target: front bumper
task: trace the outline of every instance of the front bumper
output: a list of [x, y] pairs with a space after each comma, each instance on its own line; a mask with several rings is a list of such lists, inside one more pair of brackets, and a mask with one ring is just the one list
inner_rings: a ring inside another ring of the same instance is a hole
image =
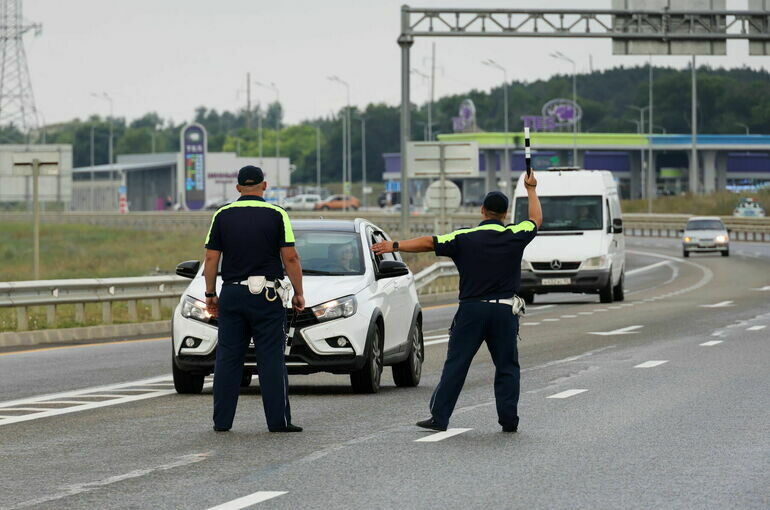
[[683, 242], [683, 249], [689, 252], [704, 252], [729, 251], [729, 243], [721, 243], [701, 241], [697, 241], [693, 242]]
[[[521, 270], [521, 278], [520, 293], [526, 292], [540, 294], [556, 292], [595, 293], [606, 286], [611, 276], [610, 268], [605, 269], [566, 271], [539, 271]], [[570, 280], [562, 283], [554, 283], [547, 280]]]
[[[288, 372], [292, 374], [306, 374], [319, 372], [348, 373], [360, 369], [365, 363], [365, 346], [369, 323], [362, 314], [357, 313], [350, 317], [319, 323], [314, 316], [303, 313], [294, 325], [290, 352], [285, 359]], [[214, 370], [218, 329], [213, 325], [182, 317], [178, 309], [174, 315], [173, 333], [174, 363], [182, 370], [198, 374], [211, 374]], [[245, 366], [256, 367], [256, 357], [254, 347], [251, 343], [246, 353]], [[188, 336], [200, 341], [196, 347], [188, 348], [182, 344]], [[335, 340], [341, 336], [348, 340], [349, 346], [340, 348], [335, 346]], [[290, 313], [287, 322], [287, 329], [292, 323]]]

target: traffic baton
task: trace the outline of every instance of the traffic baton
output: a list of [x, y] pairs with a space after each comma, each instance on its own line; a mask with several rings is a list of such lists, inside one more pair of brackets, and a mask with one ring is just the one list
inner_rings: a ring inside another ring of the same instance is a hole
[[530, 127], [524, 127], [525, 154], [525, 161], [526, 165], [527, 177], [531, 176], [531, 160], [530, 137]]

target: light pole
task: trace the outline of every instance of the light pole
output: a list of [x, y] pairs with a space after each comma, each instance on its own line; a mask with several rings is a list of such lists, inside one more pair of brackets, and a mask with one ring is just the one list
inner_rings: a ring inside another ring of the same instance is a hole
[[362, 162], [362, 191], [363, 205], [364, 209], [368, 206], [368, 195], [366, 173], [366, 136], [365, 131], [366, 121], [365, 117], [361, 116], [360, 118], [361, 122], [361, 148], [362, 154], [361, 158]]
[[[431, 126], [430, 126], [432, 114], [431, 109], [431, 103], [429, 103], [428, 112], [428, 121], [425, 125], [423, 131], [423, 135], [424, 141], [432, 140], [431, 130]], [[426, 80], [431, 80], [430, 76], [416, 68], [411, 68], [410, 72], [411, 72], [421, 77]]]
[[577, 147], [576, 143], [577, 125], [577, 120], [575, 115], [577, 111], [576, 94], [576, 64], [573, 60], [562, 53], [558, 51], [550, 54], [551, 57], [560, 60], [565, 61], [571, 64], [573, 69], [572, 76], [572, 90], [573, 112], [573, 137], [572, 166], [578, 166], [577, 157]]
[[[277, 111], [276, 116], [276, 145], [275, 149], [276, 165], [277, 172], [276, 179], [277, 187], [281, 186], [280, 178], [281, 174], [280, 161], [280, 116]], [[276, 95], [276, 103], [278, 108], [280, 108], [280, 99], [279, 90], [273, 82], [266, 84], [258, 81], [254, 83], [261, 87], [272, 90]], [[260, 158], [262, 157], [261, 152], [261, 140], [260, 143]], [[260, 120], [260, 128], [261, 126], [261, 118]]]
[[[644, 191], [648, 181], [647, 177], [649, 170], [646, 165], [644, 148], [640, 149], [641, 180], [642, 184], [641, 189], [642, 189], [641, 198], [645, 197], [648, 193]], [[639, 121], [634, 121], [638, 127], [638, 133], [641, 134], [645, 133], [645, 111], [649, 110], [649, 106], [640, 107], [633, 105], [627, 105], [627, 107], [639, 111], [640, 117]]]
[[94, 97], [103, 99], [109, 102], [109, 135], [108, 154], [109, 164], [112, 165], [113, 163], [113, 114], [114, 103], [112, 98], [105, 92], [100, 93], [102, 94], [94, 93], [90, 94]]
[[743, 127], [745, 130], [745, 134], [748, 135], [750, 134], [750, 129], [748, 125], [744, 123], [737, 122], [736, 125]]
[[335, 75], [327, 77], [331, 81], [336, 82], [344, 86], [346, 90], [346, 107], [343, 132], [343, 195], [347, 195], [346, 183], [350, 182], [352, 188], [352, 166], [351, 137], [350, 98], [350, 87], [348, 83]]
[[511, 183], [509, 155], [508, 145], [509, 131], [508, 104], [508, 82], [506, 69], [492, 59], [488, 59], [481, 62], [483, 64], [502, 71], [504, 80], [503, 89], [504, 115], [504, 154], [503, 163], [504, 167], [503, 178], [505, 181], [505, 192], [507, 196], [511, 196]]
[[316, 181], [317, 186], [316, 191], [320, 196], [321, 182], [321, 161], [320, 157], [321, 153], [320, 130], [320, 126], [316, 125]]
[[[90, 94], [94, 97], [103, 99], [109, 102], [109, 130], [108, 153], [108, 157], [110, 168], [110, 178], [114, 179], [113, 157], [114, 131], [113, 123], [114, 113], [114, 102], [110, 95], [105, 92], [100, 93], [102, 94], [94, 93]], [[125, 173], [121, 172], [121, 191], [120, 196], [125, 192], [127, 196]], [[94, 184], [93, 179], [91, 184], [93, 189]], [[122, 196], [119, 198], [127, 198]], [[121, 208], [120, 212], [124, 212]], [[93, 177], [93, 171], [92, 173], [92, 179]], [[119, 205], [121, 203], [119, 199]]]

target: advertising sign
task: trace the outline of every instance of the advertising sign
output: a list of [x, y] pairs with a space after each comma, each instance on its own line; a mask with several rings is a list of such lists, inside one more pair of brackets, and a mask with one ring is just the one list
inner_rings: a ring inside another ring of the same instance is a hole
[[205, 129], [202, 125], [195, 123], [184, 127], [181, 134], [180, 146], [183, 154], [184, 188], [185, 203], [188, 209], [200, 209], [204, 206], [205, 198], [205, 165], [207, 146], [207, 135]]
[[557, 98], [549, 101], [542, 106], [541, 116], [527, 115], [521, 117], [524, 127], [528, 127], [534, 131], [554, 131], [560, 128], [571, 127], [582, 119], [582, 109], [580, 105], [568, 99]]

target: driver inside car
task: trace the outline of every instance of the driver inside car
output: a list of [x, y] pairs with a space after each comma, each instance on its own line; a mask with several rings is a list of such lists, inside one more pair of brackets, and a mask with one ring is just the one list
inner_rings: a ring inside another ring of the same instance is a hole
[[328, 257], [330, 269], [343, 272], [354, 272], [358, 270], [356, 262], [354, 259], [354, 250], [352, 245], [348, 243], [344, 244], [334, 244], [329, 247], [329, 255]]

